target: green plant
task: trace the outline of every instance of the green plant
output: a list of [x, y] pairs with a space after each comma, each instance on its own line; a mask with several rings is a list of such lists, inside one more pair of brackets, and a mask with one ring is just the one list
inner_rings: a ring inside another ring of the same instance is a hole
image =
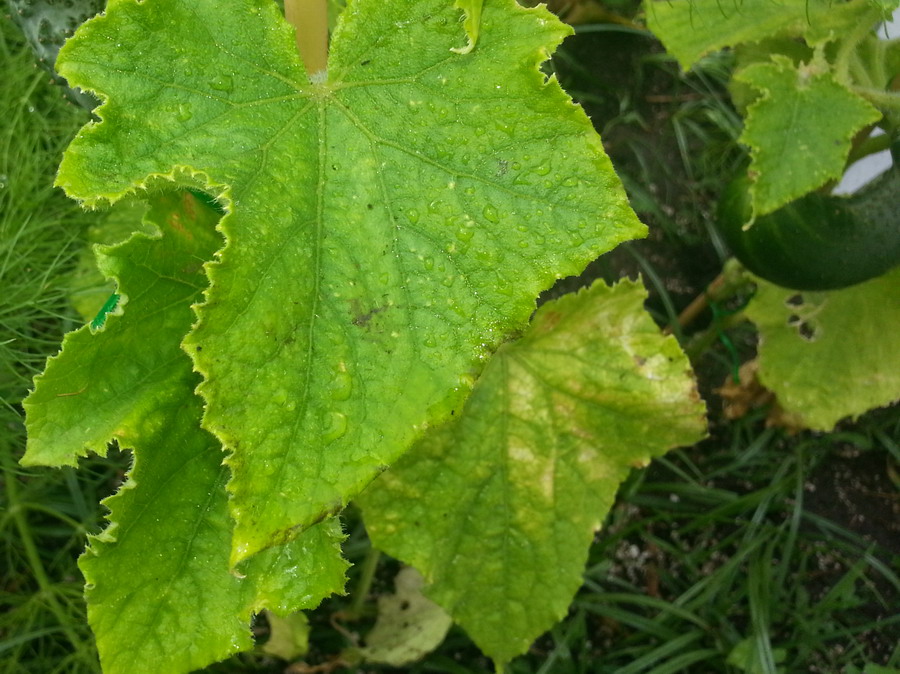
[[878, 276], [900, 262], [900, 228], [895, 209], [882, 207], [894, 199], [892, 178], [845, 204], [842, 200], [822, 195], [803, 196], [816, 189], [826, 190], [841, 177], [848, 163], [885, 146], [867, 139], [876, 122], [884, 129], [886, 142], [897, 136], [900, 95], [896, 90], [898, 42], [879, 39], [874, 28], [897, 4], [856, 0], [834, 6], [826, 2], [788, 2], [783, 8], [756, 1], [725, 10], [714, 2], [646, 2], [649, 25], [686, 69], [714, 50], [732, 46], [737, 59], [731, 93], [746, 119], [740, 141], [750, 148], [750, 161], [729, 189], [722, 210], [723, 230], [737, 257], [763, 278], [794, 289], [828, 289], [844, 287]]
[[[589, 125], [536, 70], [544, 55], [536, 37], [558, 42], [562, 31], [544, 11], [523, 12], [510, 2], [490, 2], [464, 33], [449, 2], [412, 2], [386, 9], [361, 1], [351, 4], [333, 39], [328, 78], [305, 76], [291, 48], [290, 35], [270, 6], [244, 2], [227, 15], [207, 4], [113, 2], [106, 16], [89, 23], [63, 53], [62, 70], [70, 80], [109, 99], [67, 154], [59, 179], [69, 192], [95, 205], [138, 189], [148, 192], [154, 235], [137, 235], [100, 253], [101, 268], [117, 282], [117, 296], [90, 325], [70, 335], [27, 401], [31, 438], [26, 460], [71, 464], [89, 448], [102, 453], [111, 437], [136, 452], [127, 486], [109, 501], [112, 522], [83, 557], [92, 624], [106, 669], [131, 667], [136, 654], [152, 668], [173, 671], [196, 667], [250, 645], [245, 623], [264, 607], [283, 615], [314, 604], [344, 584], [335, 513], [388, 463], [395, 464], [359, 498], [375, 542], [423, 570], [431, 593], [501, 666], [562, 615], [579, 583], [587, 546], [628, 467], [702, 434], [701, 411], [683, 357], [640, 311], [644, 292], [631, 283], [591, 288], [542, 306], [525, 332], [535, 293], [639, 230]], [[213, 230], [221, 213], [191, 191], [172, 192], [172, 183], [211, 192], [229, 212]], [[425, 67], [399, 58], [409, 42], [421, 46]], [[123, 35], [134, 37], [131, 50], [97, 50]], [[543, 144], [550, 137], [568, 154], [562, 164]], [[127, 71], [137, 61], [147, 68], [138, 79]], [[230, 452], [227, 469], [220, 464], [222, 445]], [[557, 578], [544, 572], [566, 561]]]
[[734, 254], [753, 273], [787, 288], [802, 290], [826, 290], [850, 286], [882, 275], [895, 266], [900, 256], [900, 237], [894, 215], [900, 195], [900, 164], [895, 163], [893, 168], [850, 197], [826, 196], [812, 192], [771, 213], [757, 217], [749, 230], [743, 227], [752, 217], [746, 179], [735, 180], [728, 188], [720, 203], [720, 227]]

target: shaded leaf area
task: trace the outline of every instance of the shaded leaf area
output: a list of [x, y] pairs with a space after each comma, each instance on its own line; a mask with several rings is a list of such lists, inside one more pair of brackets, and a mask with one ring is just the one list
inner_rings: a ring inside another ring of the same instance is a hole
[[295, 660], [307, 654], [309, 650], [309, 636], [310, 628], [309, 621], [305, 613], [301, 611], [283, 617], [267, 612], [266, 619], [269, 629], [269, 639], [260, 647], [263, 653], [277, 657], [284, 660]]
[[394, 579], [395, 594], [379, 596], [377, 621], [365, 638], [366, 646], [360, 650], [360, 655], [368, 661], [398, 667], [409, 664], [422, 658], [440, 645], [452, 624], [452, 619], [442, 608], [423, 595], [424, 580], [419, 572], [411, 567], [403, 567]]
[[648, 27], [663, 43], [667, 51], [675, 56], [686, 71], [702, 57], [720, 49], [746, 43], [753, 43], [779, 36], [805, 36], [810, 44], [824, 42], [841, 37], [847, 26], [870, 16], [873, 27], [880, 12], [867, 0], [836, 3], [829, 0], [787, 0], [777, 3], [766, 0], [743, 0], [739, 2], [725, 3], [715, 0], [658, 0], [645, 3]]
[[187, 672], [251, 646], [250, 615], [267, 607], [280, 613], [315, 607], [324, 596], [342, 590], [345, 566], [340, 554], [341, 531], [334, 521], [322, 522], [291, 543], [265, 552], [233, 573], [229, 564], [232, 523], [228, 515], [222, 448], [213, 436], [200, 428], [203, 401], [193, 393], [199, 378], [177, 343], [193, 322], [191, 303], [199, 299], [205, 282], [202, 266], [219, 244], [213, 228], [219, 214], [188, 193], [154, 197], [147, 219], [159, 228], [157, 238], [138, 233], [121, 245], [102, 249], [98, 260], [104, 272], [115, 279], [121, 300], [96, 332], [88, 325], [66, 336], [61, 354], [50, 360], [45, 373], [37, 378], [35, 391], [25, 402], [30, 439], [24, 463], [70, 464], [90, 449], [103, 454], [110, 439], [135, 452], [134, 465], [123, 488], [103, 503], [110, 509], [109, 526], [92, 540], [80, 563], [87, 585], [88, 614], [105, 672], [134, 672], [135, 662], [151, 662], [158, 671]]
[[900, 400], [900, 338], [895, 330], [888, 328], [900, 322], [900, 268], [873, 280], [845, 289], [827, 292], [799, 292], [787, 290], [757, 279], [757, 294], [745, 311], [759, 329], [759, 378], [765, 386], [774, 391], [781, 406], [813, 430], [830, 431], [844, 417], [855, 418], [868, 410]]
[[598, 281], [588, 290], [542, 305], [524, 338], [500, 349], [478, 382], [460, 419], [427, 435], [359, 497], [373, 544], [419, 569], [430, 584], [426, 594], [447, 610], [485, 653], [501, 664], [526, 651], [533, 640], [564, 616], [581, 578], [590, 542], [612, 504], [619, 485], [633, 466], [642, 466], [674, 446], [694, 443], [705, 434], [704, 406], [697, 393], [688, 362], [673, 337], [664, 337], [641, 306], [647, 294], [640, 284], [624, 281], [611, 288]]
[[332, 38], [327, 82], [309, 81], [297, 57], [291, 32], [272, 4], [236, 0], [225, 13], [215, 0], [112, 0], [105, 15], [86, 24], [60, 54], [60, 71], [73, 83], [102, 95], [101, 123], [87, 126], [68, 150], [57, 181], [71, 196], [91, 202], [117, 198], [159, 177], [206, 182], [228, 202], [230, 212], [219, 225], [228, 243], [207, 271], [212, 284], [185, 345], [204, 381], [199, 389], [208, 404], [202, 421], [231, 454], [230, 508], [236, 523], [232, 563], [280, 542], [334, 512], [402, 453], [425, 429], [460, 407], [490, 352], [528, 321], [537, 294], [621, 241], [644, 233], [587, 118], [538, 66], [569, 31], [544, 9], [524, 10], [512, 0], [489, 0], [481, 10], [477, 47], [465, 55], [452, 52], [466, 40], [459, 12], [448, 0], [358, 1], [347, 6]]
[[882, 114], [869, 103], [840, 84], [823, 63], [795, 64], [786, 56], [774, 55], [770, 62], [752, 64], [735, 75], [736, 79], [757, 89], [762, 95], [747, 108], [745, 128], [739, 140], [751, 147], [750, 174], [752, 178], [750, 192], [754, 215], [764, 215], [842, 175], [853, 136], [867, 125], [879, 120]]

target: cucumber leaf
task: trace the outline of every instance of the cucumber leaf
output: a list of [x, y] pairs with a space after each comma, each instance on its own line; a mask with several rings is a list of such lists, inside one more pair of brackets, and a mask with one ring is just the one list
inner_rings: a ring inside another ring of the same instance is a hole
[[750, 85], [761, 92], [761, 96], [748, 106], [744, 131], [739, 140], [751, 148], [750, 174], [751, 178], [750, 193], [754, 216], [764, 215], [842, 175], [853, 136], [867, 125], [879, 120], [882, 114], [869, 103], [840, 84], [829, 70], [815, 58], [808, 64], [795, 65], [788, 57], [774, 54], [770, 62], [752, 64], [735, 75], [736, 80]]
[[900, 285], [900, 267], [882, 276], [849, 288], [826, 292], [792, 292], [757, 278], [757, 294], [745, 311], [759, 330], [759, 378], [764, 385], [775, 393], [781, 406], [811, 429], [828, 432], [844, 417], [855, 418], [868, 410], [900, 400], [900, 337], [896, 330], [885, 328], [900, 323], [900, 303], [897, 290]]
[[[214, 229], [219, 216], [189, 193], [155, 196], [143, 229], [156, 235], [135, 235], [128, 244], [98, 248], [97, 264], [106, 278], [118, 280], [117, 300], [102, 318], [65, 336], [61, 354], [48, 360], [45, 371], [35, 379], [35, 389], [25, 400], [28, 436], [23, 465], [77, 465], [77, 459], [92, 451], [105, 456], [107, 444], [155, 413], [162, 402], [186, 400], [182, 389], [196, 386], [188, 358], [178, 346], [194, 320], [190, 304], [200, 300], [207, 281], [202, 268], [203, 261], [211, 259], [221, 242]], [[132, 320], [112, 320], [127, 308]]]
[[322, 522], [291, 543], [266, 551], [233, 573], [229, 564], [232, 528], [224, 485], [228, 474], [219, 442], [200, 427], [202, 400], [193, 392], [199, 380], [178, 344], [194, 319], [190, 304], [200, 299], [206, 280], [201, 263], [212, 256], [220, 241], [213, 228], [219, 215], [189, 193], [155, 196], [147, 219], [158, 227], [156, 237], [138, 233], [121, 245], [100, 249], [100, 268], [118, 283], [115, 309], [65, 338], [62, 352], [51, 360], [25, 403], [29, 440], [23, 463], [71, 464], [90, 449], [104, 455], [109, 440], [134, 450], [134, 464], [121, 490], [103, 502], [110, 510], [108, 528], [93, 537], [79, 564], [86, 578], [87, 611], [105, 673], [134, 672], [135, 663], [153, 663], [154, 671], [187, 672], [252, 646], [249, 624], [252, 613], [268, 608], [283, 613], [314, 606], [325, 596], [342, 590], [345, 564], [340, 555], [341, 531], [334, 521]]
[[381, 595], [378, 600], [378, 615], [376, 623], [365, 637], [366, 646], [359, 650], [359, 655], [369, 662], [401, 667], [422, 658], [440, 645], [452, 624], [452, 619], [437, 605], [422, 594], [424, 581], [420, 573], [412, 567], [403, 567], [394, 579], [395, 595]]
[[72, 196], [94, 205], [169, 180], [200, 186], [221, 198], [229, 212], [218, 225], [227, 242], [206, 269], [211, 284], [184, 345], [204, 379], [198, 389], [207, 404], [202, 423], [228, 450], [230, 511], [236, 522], [231, 564], [285, 541], [338, 510], [432, 425], [460, 407], [490, 352], [527, 323], [537, 294], [618, 243], [643, 234], [589, 120], [538, 66], [569, 31], [543, 8], [525, 10], [511, 0], [487, 0], [482, 8], [475, 47], [467, 54], [452, 53], [467, 37], [451, 0], [355, 1], [345, 9], [333, 34], [327, 79], [310, 81], [296, 53], [292, 32], [271, 2], [233, 0], [224, 12], [219, 0], [110, 0], [106, 13], [85, 24], [60, 52], [59, 70], [72, 84], [96, 93], [104, 102], [64, 156], [57, 182]]
[[[830, 0], [783, 0], [777, 3], [766, 0], [744, 0], [732, 3], [724, 3], [719, 0], [646, 0], [645, 5], [648, 27], [663, 43], [667, 51], [675, 56], [684, 70], [688, 70], [705, 55], [723, 48], [748, 43], [756, 43], [770, 38], [790, 36], [794, 37], [809, 36], [814, 43], [824, 40], [825, 36], [840, 37], [839, 33], [874, 12], [871, 0], [852, 0], [848, 2], [835, 3]], [[873, 26], [877, 17], [872, 19]]]
[[697, 442], [705, 433], [704, 406], [697, 393], [688, 362], [673, 337], [663, 337], [642, 306], [647, 293], [639, 283], [624, 281], [611, 288], [598, 281], [588, 290], [542, 305], [524, 338], [501, 348], [486, 368], [458, 420], [428, 434], [359, 497], [373, 544], [419, 569], [429, 584], [425, 594], [442, 606], [499, 665], [526, 651], [533, 640], [564, 616], [581, 579], [590, 544], [612, 504], [619, 485], [633, 466], [643, 466], [672, 447]]

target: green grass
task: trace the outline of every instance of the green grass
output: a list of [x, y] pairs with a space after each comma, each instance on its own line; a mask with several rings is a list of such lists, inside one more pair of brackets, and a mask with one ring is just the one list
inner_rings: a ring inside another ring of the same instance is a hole
[[98, 489], [108, 477], [106, 473], [22, 469], [16, 464], [25, 444], [19, 404], [47, 356], [57, 350], [62, 334], [74, 325], [67, 297], [67, 276], [81, 247], [81, 235], [90, 218], [51, 186], [57, 161], [69, 138], [88, 116], [63, 100], [60, 91], [49, 84], [49, 74], [37, 69], [9, 23], [3, 19], [0, 37], [0, 60], [6, 94], [0, 100], [0, 289], [0, 460], [3, 470], [2, 504], [0, 518], [0, 672], [92, 672], [98, 669], [90, 633], [86, 626], [80, 574], [74, 564], [88, 530], [97, 530], [99, 522]]
[[[724, 420], [713, 390], [753, 348], [753, 334], [745, 324], [727, 329], [732, 351], [716, 339], [704, 343], [694, 362], [711, 403], [712, 437], [700, 445], [676, 451], [631, 476], [592, 548], [584, 582], [566, 618], [509, 667], [514, 674], [605, 674], [837, 672], [871, 663], [900, 668], [900, 558], [894, 530], [857, 519], [890, 509], [899, 497], [886, 468], [900, 459], [900, 411], [878, 410], [832, 434], [789, 434], [765, 426], [764, 409], [736, 422]], [[0, 66], [12, 95], [0, 99], [0, 455], [4, 475], [0, 507], [0, 673], [99, 672], [82, 597], [82, 579], [75, 563], [87, 535], [103, 527], [101, 499], [117, 488], [128, 456], [83, 461], [79, 470], [23, 469], [16, 464], [25, 447], [19, 402], [66, 330], [80, 323], [70, 306], [70, 282], [95, 214], [84, 213], [51, 186], [60, 151], [87, 116], [64, 101], [3, 20]], [[592, 64], [599, 34], [585, 34], [568, 43], [555, 61], [562, 80], [595, 116], [637, 208], [652, 227], [650, 240], [598, 263], [596, 273], [622, 274], [642, 270], [654, 293], [651, 308], [661, 323], [667, 322], [718, 272], [724, 253], [711, 232], [715, 197], [742, 153], [734, 144], [740, 126], [724, 95], [728, 58], [713, 59], [687, 77], [644, 36], [630, 32], [614, 43], [623, 75], [604, 80]], [[364, 635], [373, 618], [375, 595], [389, 591], [398, 562], [383, 557], [371, 585], [359, 578], [370, 548], [359, 515], [352, 507], [346, 514], [348, 558], [359, 564], [351, 571], [348, 597], [333, 598], [312, 614], [312, 664], [326, 663]], [[438, 650], [404, 672], [490, 673], [491, 665], [456, 627]], [[284, 664], [251, 652], [207, 668], [211, 672], [282, 672]], [[362, 619], [355, 623], [340, 616], [359, 605], [353, 592], [363, 586]], [[844, 469], [861, 481], [858, 489], [841, 476]], [[368, 665], [355, 671], [393, 671]], [[256, 628], [265, 639], [264, 620]], [[845, 487], [848, 501], [837, 499]]]

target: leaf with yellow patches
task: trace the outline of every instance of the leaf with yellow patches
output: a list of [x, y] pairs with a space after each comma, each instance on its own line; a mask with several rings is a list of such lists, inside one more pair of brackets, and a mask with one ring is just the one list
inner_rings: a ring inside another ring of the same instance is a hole
[[428, 435], [360, 497], [373, 544], [419, 569], [430, 584], [425, 593], [449, 612], [489, 656], [500, 664], [525, 651], [536, 637], [563, 617], [579, 585], [590, 542], [612, 504], [619, 485], [633, 465], [643, 465], [674, 446], [693, 444], [705, 434], [704, 404], [699, 399], [688, 361], [673, 337], [664, 337], [642, 307], [646, 292], [640, 284], [624, 281], [610, 289], [600, 281], [587, 290], [544, 305], [536, 314], [532, 327], [520, 341], [502, 347], [484, 371], [458, 420]]

